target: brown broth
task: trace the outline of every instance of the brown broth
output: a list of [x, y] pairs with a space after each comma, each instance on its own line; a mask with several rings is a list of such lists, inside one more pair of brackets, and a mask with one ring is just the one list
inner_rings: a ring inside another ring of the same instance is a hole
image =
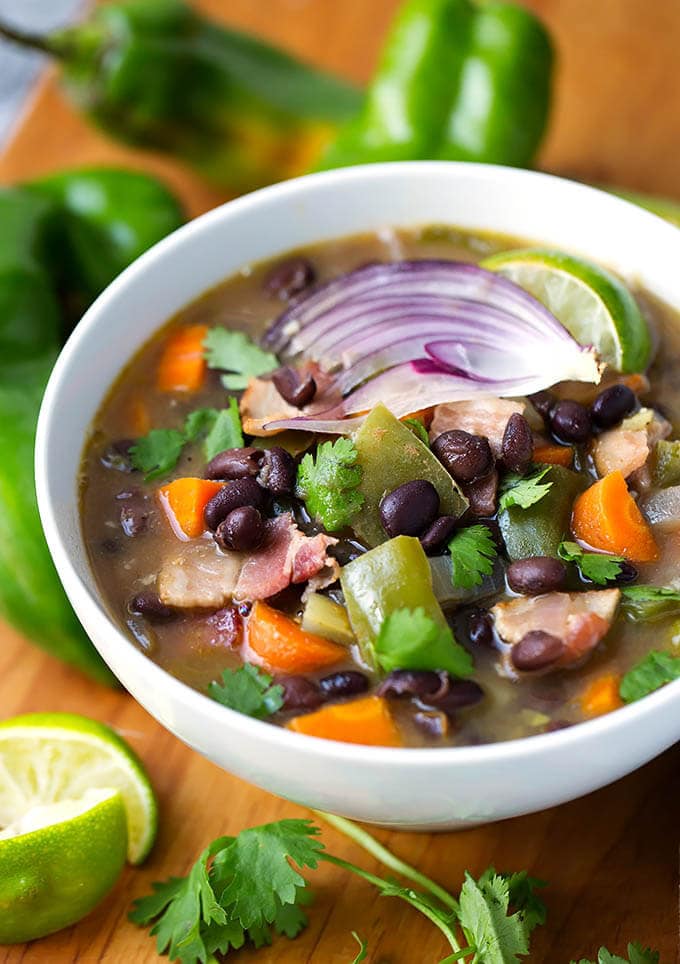
[[[263, 277], [272, 264], [250, 265], [178, 313], [130, 362], [111, 389], [94, 422], [82, 463], [82, 526], [91, 564], [103, 597], [114, 619], [126, 630], [131, 640], [167, 671], [201, 691], [227, 667], [237, 667], [240, 656], [218, 642], [208, 623], [209, 615], [190, 613], [173, 622], [151, 624], [128, 613], [128, 600], [138, 592], [154, 587], [161, 559], [179, 545], [152, 494], [158, 483], [145, 486], [139, 473], [123, 473], [103, 466], [100, 459], [112, 441], [134, 437], [147, 429], [140, 425], [139, 406], [144, 408], [149, 428], [179, 427], [188, 412], [200, 407], [222, 407], [225, 395], [216, 372], [210, 372], [201, 391], [186, 397], [157, 392], [149, 372], [154, 372], [165, 339], [172, 329], [199, 323], [240, 329], [258, 336], [282, 309], [282, 303], [263, 292]], [[613, 628], [583, 667], [516, 682], [498, 674], [496, 649], [474, 649], [475, 679], [484, 687], [485, 699], [477, 706], [460, 712], [447, 737], [432, 740], [413, 724], [411, 709], [395, 700], [394, 709], [409, 746], [484, 743], [521, 737], [584, 719], [577, 699], [587, 684], [605, 672], [624, 673], [651, 649], [671, 649], [680, 630], [668, 619], [648, 624], [627, 622], [620, 614]], [[388, 231], [316, 245], [303, 252], [312, 260], [320, 280], [329, 279], [369, 261], [432, 257], [475, 261], [492, 252], [521, 245], [517, 240], [486, 235], [471, 236], [455, 229], [431, 227], [420, 231]], [[680, 426], [680, 320], [676, 314], [644, 293], [641, 300], [663, 346], [650, 371], [652, 401], [657, 400], [676, 431]], [[658, 535], [663, 555], [658, 563], [640, 567], [640, 582], [667, 584], [676, 577], [680, 560], [680, 537], [672, 532]], [[147, 517], [144, 531], [130, 538], [121, 530], [121, 507], [140, 503]], [[190, 445], [168, 479], [201, 473], [204, 460], [198, 448]], [[466, 641], [460, 617], [451, 615], [459, 640]], [[299, 596], [288, 599], [288, 609], [296, 611]], [[119, 497], [126, 492], [141, 493], [129, 499]]]

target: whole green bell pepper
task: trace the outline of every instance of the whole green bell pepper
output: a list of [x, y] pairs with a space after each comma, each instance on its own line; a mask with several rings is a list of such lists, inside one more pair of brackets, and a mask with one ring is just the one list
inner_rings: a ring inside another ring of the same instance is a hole
[[118, 138], [142, 147], [167, 151], [189, 162], [210, 179], [232, 191], [243, 191], [306, 171], [336, 132], [339, 125], [358, 111], [363, 97], [355, 88], [241, 32], [230, 30], [202, 17], [180, 0], [129, 0], [97, 6], [90, 18], [80, 25], [41, 38], [25, 37], [5, 27], [0, 29], [8, 38], [44, 49], [61, 61], [64, 81], [75, 102], [104, 129]]
[[394, 22], [384, 48], [377, 73], [370, 85], [362, 112], [345, 126], [318, 165], [324, 169], [369, 162], [428, 159], [476, 161], [529, 167], [543, 135], [550, 105], [553, 54], [548, 32], [532, 13], [513, 3], [470, 0], [407, 0]]
[[77, 306], [84, 307], [136, 256], [183, 222], [178, 202], [158, 181], [146, 175], [122, 170], [93, 169], [85, 171], [64, 172], [20, 188], [0, 188], [0, 615], [44, 649], [78, 667], [100, 682], [114, 683], [114, 678], [87, 638], [70, 607], [51, 560], [40, 526], [33, 480], [33, 448], [38, 413], [44, 389], [64, 337], [74, 318], [69, 316]]

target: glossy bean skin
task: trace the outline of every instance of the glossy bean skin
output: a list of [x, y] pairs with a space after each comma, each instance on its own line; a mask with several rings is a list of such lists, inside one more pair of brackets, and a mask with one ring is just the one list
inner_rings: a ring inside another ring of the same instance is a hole
[[439, 673], [429, 670], [394, 670], [387, 675], [378, 688], [378, 695], [390, 697], [415, 697], [429, 703], [428, 699], [442, 690], [442, 678]]
[[334, 673], [319, 680], [319, 688], [326, 699], [336, 699], [356, 695], [367, 691], [369, 687], [369, 678], [362, 672], [351, 670], [347, 670]]
[[274, 266], [265, 277], [264, 284], [265, 292], [286, 302], [301, 292], [315, 281], [316, 273], [312, 263], [304, 257], [296, 256], [285, 260]]
[[145, 591], [135, 595], [130, 601], [128, 607], [129, 611], [133, 614], [142, 616], [153, 622], [162, 622], [171, 620], [177, 617], [177, 611], [164, 604], [157, 593], [153, 591]]
[[507, 423], [502, 440], [501, 457], [503, 465], [508, 471], [517, 472], [523, 472], [529, 465], [533, 456], [533, 436], [527, 420], [520, 413], [513, 413]]
[[260, 509], [264, 503], [264, 492], [255, 479], [247, 477], [229, 482], [207, 503], [204, 513], [204, 517], [207, 528], [214, 532], [222, 521], [235, 509], [244, 506], [250, 506]]
[[456, 680], [449, 678], [448, 688], [441, 695], [437, 694], [431, 699], [432, 705], [450, 715], [454, 715], [459, 710], [476, 705], [484, 698], [484, 692], [481, 686], [473, 680]]
[[427, 555], [437, 553], [452, 537], [457, 525], [457, 520], [452, 516], [439, 516], [420, 537], [420, 542]]
[[221, 549], [245, 552], [254, 550], [261, 544], [265, 531], [263, 519], [259, 511], [251, 506], [242, 506], [235, 509], [218, 525], [214, 535], [215, 541]]
[[435, 520], [439, 511], [439, 495], [430, 481], [419, 479], [402, 484], [385, 496], [380, 503], [380, 515], [383, 528], [390, 537], [401, 535], [419, 536], [427, 530]]
[[462, 483], [469, 483], [488, 475], [493, 469], [493, 457], [488, 440], [482, 436], [474, 435], [461, 430], [450, 430], [439, 435], [432, 444], [432, 450], [436, 456], [455, 480]]
[[497, 508], [499, 475], [495, 468], [490, 474], [471, 483], [462, 485], [463, 492], [469, 503], [468, 511], [475, 517], [486, 517], [494, 515]]
[[469, 639], [473, 646], [492, 647], [494, 640], [492, 621], [489, 613], [482, 609], [474, 609], [468, 614], [467, 621], [467, 630]]
[[560, 659], [566, 647], [561, 639], [541, 630], [535, 630], [529, 632], [517, 643], [512, 648], [510, 654], [511, 661], [515, 669], [524, 672], [533, 672], [546, 669], [553, 665]]
[[294, 493], [297, 471], [295, 460], [285, 449], [276, 446], [264, 451], [261, 463], [261, 467], [257, 477], [259, 484], [274, 495], [290, 495]]
[[507, 569], [506, 576], [509, 587], [515, 592], [525, 595], [536, 595], [558, 590], [564, 586], [567, 575], [567, 568], [562, 561], [550, 556], [536, 556], [514, 561]]
[[135, 440], [131, 439], [121, 439], [112, 443], [101, 455], [100, 460], [103, 467], [126, 473], [131, 473], [135, 471], [131, 461], [130, 450], [135, 444]]
[[324, 696], [315, 682], [302, 675], [277, 678], [275, 682], [283, 688], [283, 703], [281, 709], [285, 711], [298, 710], [314, 710], [324, 702]]
[[277, 390], [284, 400], [296, 408], [302, 408], [313, 400], [317, 388], [315, 378], [309, 373], [302, 373], [291, 367], [285, 366], [275, 371], [272, 375], [272, 380]]
[[558, 441], [569, 444], [578, 444], [586, 442], [592, 434], [592, 423], [590, 414], [587, 408], [580, 403], [569, 399], [565, 399], [557, 402], [550, 411], [549, 420], [551, 432]]
[[592, 404], [590, 410], [593, 423], [597, 429], [603, 430], [614, 427], [634, 411], [637, 404], [637, 399], [634, 393], [628, 386], [621, 384], [616, 384], [602, 391]]
[[243, 447], [224, 450], [211, 459], [206, 466], [203, 478], [211, 480], [233, 480], [258, 475], [262, 458], [264, 454], [263, 450], [250, 447]]
[[556, 398], [550, 391], [540, 391], [529, 396], [529, 400], [538, 414], [547, 420], [551, 410], [556, 402]]

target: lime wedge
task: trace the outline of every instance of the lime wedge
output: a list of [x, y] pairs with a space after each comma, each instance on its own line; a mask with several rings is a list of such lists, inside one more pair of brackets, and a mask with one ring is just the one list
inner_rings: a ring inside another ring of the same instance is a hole
[[[121, 793], [112, 789], [90, 789], [77, 800], [68, 800], [32, 806], [0, 833], [0, 944], [12, 944], [40, 938], [75, 923], [91, 911], [115, 884], [125, 863], [127, 842], [126, 813]], [[2, 783], [13, 783], [14, 773], [2, 770]]]
[[143, 861], [152, 846], [157, 830], [158, 812], [156, 799], [148, 777], [141, 762], [129, 746], [109, 727], [79, 715], [63, 713], [44, 713], [19, 716], [0, 723], [0, 830], [19, 825], [37, 808], [54, 807], [66, 801], [76, 802], [84, 800], [88, 791], [99, 789], [118, 791], [122, 798], [127, 820], [128, 860], [135, 865]]
[[538, 249], [519, 249], [494, 255], [481, 262], [483, 267], [500, 273], [530, 293], [550, 311], [580, 344], [594, 346], [603, 361], [622, 373], [643, 371], [649, 362], [651, 342], [647, 324], [631, 292], [618, 278], [598, 265], [557, 251]]

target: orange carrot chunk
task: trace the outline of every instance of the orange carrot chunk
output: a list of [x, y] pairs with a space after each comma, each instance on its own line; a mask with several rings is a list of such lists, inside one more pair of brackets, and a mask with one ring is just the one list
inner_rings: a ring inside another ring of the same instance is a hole
[[570, 469], [573, 463], [574, 451], [572, 447], [559, 445], [545, 444], [547, 445], [536, 446], [534, 450], [533, 459], [536, 463], [560, 465]]
[[368, 696], [342, 703], [328, 705], [314, 712], [296, 717], [287, 724], [289, 729], [321, 738], [350, 743], [381, 746], [402, 746], [403, 742], [385, 700], [377, 696]]
[[317, 635], [305, 632], [298, 623], [259, 600], [254, 604], [247, 625], [249, 647], [259, 658], [263, 666], [271, 672], [298, 673], [312, 672], [334, 665], [348, 656], [346, 648]]
[[208, 329], [207, 325], [195, 325], [178, 330], [170, 337], [160, 358], [157, 375], [157, 386], [160, 391], [195, 392], [201, 388], [206, 368], [203, 345]]
[[593, 717], [605, 714], [621, 707], [623, 703], [619, 694], [620, 677], [615, 674], [609, 674], [598, 678], [590, 683], [580, 697], [580, 702], [583, 713], [588, 717]]
[[197, 538], [207, 529], [204, 520], [204, 511], [208, 502], [222, 487], [223, 483], [196, 478], [187, 477], [178, 479], [158, 489], [159, 499], [175, 533], [179, 537]]
[[574, 505], [572, 520], [572, 529], [576, 538], [593, 548], [621, 555], [634, 562], [648, 562], [658, 558], [659, 551], [650, 527], [644, 518], [627, 488], [624, 477], [620, 471], [614, 471], [594, 484], [578, 497]]

